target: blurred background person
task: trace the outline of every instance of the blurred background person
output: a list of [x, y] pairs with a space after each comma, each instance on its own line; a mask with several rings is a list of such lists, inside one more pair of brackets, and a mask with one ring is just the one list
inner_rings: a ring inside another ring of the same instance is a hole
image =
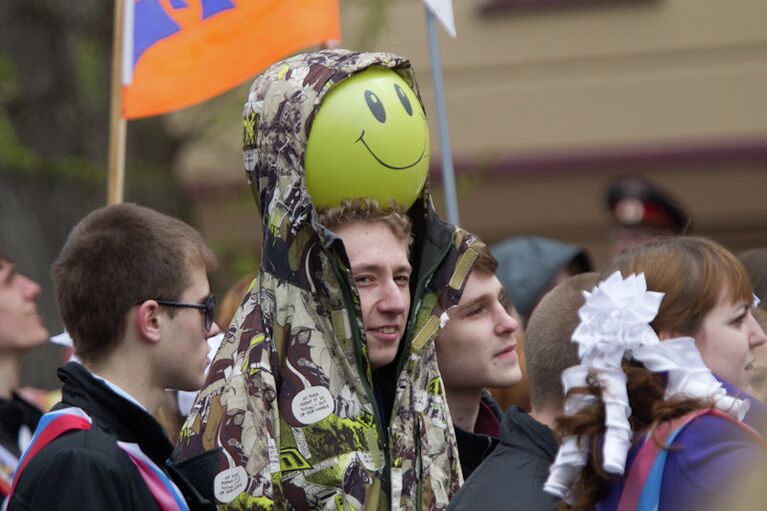
[[767, 307], [767, 247], [760, 247], [747, 250], [738, 254], [738, 259], [743, 263], [747, 270], [752, 282], [754, 294], [761, 300], [760, 306], [763, 308]]
[[632, 176], [618, 178], [609, 186], [606, 196], [607, 206], [611, 214], [612, 224], [610, 235], [610, 257], [614, 259], [626, 250], [656, 237], [689, 234], [691, 230], [691, 217], [679, 202], [664, 191], [643, 178]]
[[[738, 254], [738, 258], [744, 265], [751, 279], [754, 293], [760, 301], [758, 306], [752, 309], [752, 314], [763, 330], [767, 331], [767, 247], [761, 247], [747, 250]], [[755, 359], [751, 384], [754, 396], [763, 402], [767, 402], [767, 350], [763, 347], [755, 351]]]
[[250, 290], [257, 275], [257, 272], [251, 272], [238, 279], [235, 283], [230, 286], [218, 306], [217, 311], [217, 324], [221, 325], [225, 332], [246, 295]]
[[537, 303], [548, 291], [571, 276], [593, 270], [591, 259], [584, 249], [579, 246], [548, 238], [533, 236], [520, 236], [510, 238], [490, 247], [499, 264], [497, 274], [515, 308], [525, 324]]
[[0, 251], [0, 502], [9, 493], [12, 473], [18, 464], [19, 458], [31, 439], [38, 421], [42, 414], [39, 409], [21, 396], [19, 392], [22, 354], [45, 343], [48, 338], [48, 331], [43, 324], [37, 309], [37, 301], [42, 289], [37, 283], [17, 272], [14, 260]]

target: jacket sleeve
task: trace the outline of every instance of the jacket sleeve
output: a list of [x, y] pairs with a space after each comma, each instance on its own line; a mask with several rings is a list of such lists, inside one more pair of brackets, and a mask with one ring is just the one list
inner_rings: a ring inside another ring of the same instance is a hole
[[[221, 450], [214, 464], [204, 464], [205, 476], [214, 487], [197, 488], [204, 495], [210, 495], [211, 490], [220, 509], [266, 509], [282, 499], [279, 478], [272, 475], [279, 472], [278, 448], [275, 440], [279, 426], [276, 401], [277, 389], [275, 369], [278, 365], [270, 327], [272, 320], [268, 312], [264, 312], [258, 292], [253, 291], [238, 311], [210, 368], [207, 380], [179, 435], [179, 461], [187, 460], [214, 449]], [[185, 476], [191, 480], [198, 479], [185, 468]]]
[[[120, 459], [111, 459], [102, 452], [86, 449], [70, 449], [56, 453], [35, 469], [34, 474], [37, 480], [32, 484], [27, 486], [28, 492], [16, 491], [8, 510], [27, 510], [42, 511], [101, 509], [115, 511], [138, 509], [142, 505], [134, 500], [136, 496], [130, 487], [132, 479], [127, 473]], [[23, 473], [18, 486], [20, 491], [24, 477], [34, 475], [28, 470]]]

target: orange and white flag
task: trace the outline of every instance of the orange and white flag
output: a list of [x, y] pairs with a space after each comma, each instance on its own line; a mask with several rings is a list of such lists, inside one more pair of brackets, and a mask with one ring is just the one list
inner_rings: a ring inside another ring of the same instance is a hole
[[306, 48], [340, 39], [339, 12], [338, 0], [125, 0], [122, 83], [123, 87], [122, 114], [127, 120], [166, 113], [198, 103], [224, 92], [247, 80], [276, 61]]

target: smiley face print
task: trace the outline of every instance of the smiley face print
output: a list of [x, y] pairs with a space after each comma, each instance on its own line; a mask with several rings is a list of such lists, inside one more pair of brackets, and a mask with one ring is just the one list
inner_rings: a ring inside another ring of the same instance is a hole
[[316, 207], [329, 207], [337, 205], [345, 198], [372, 197], [384, 204], [393, 199], [406, 209], [410, 207], [422, 189], [428, 169], [429, 157], [429, 139], [426, 119], [421, 103], [409, 85], [393, 70], [375, 67], [354, 75], [342, 82], [326, 95], [316, 115], [310, 132], [305, 161], [307, 186]]

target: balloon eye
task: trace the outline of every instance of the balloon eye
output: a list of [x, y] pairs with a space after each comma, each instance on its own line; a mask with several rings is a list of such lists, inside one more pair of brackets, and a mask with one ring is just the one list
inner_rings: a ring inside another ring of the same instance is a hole
[[394, 84], [394, 87], [397, 94], [402, 105], [409, 116], [413, 116], [413, 110], [410, 101], [403, 90], [398, 84]]
[[384, 107], [376, 94], [368, 90], [366, 90], [364, 94], [367, 104], [371, 112], [374, 116], [379, 122], [384, 123], [386, 119], [386, 115]]

